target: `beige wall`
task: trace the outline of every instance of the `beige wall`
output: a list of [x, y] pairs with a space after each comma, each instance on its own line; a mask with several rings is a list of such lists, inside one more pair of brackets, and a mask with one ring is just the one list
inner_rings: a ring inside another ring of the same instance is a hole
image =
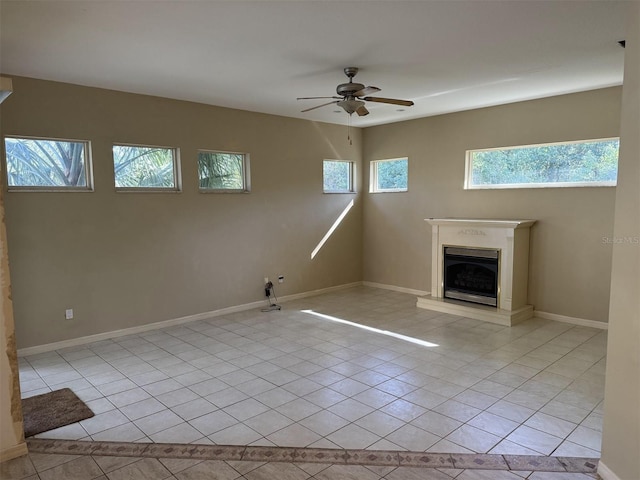
[[610, 318], [606, 376], [602, 455], [600, 474], [606, 479], [636, 480], [640, 478], [640, 302], [639, 298], [640, 286], [640, 151], [640, 3], [632, 2], [630, 8], [626, 40], [624, 85], [621, 130], [620, 172], [616, 198], [614, 236], [621, 241], [615, 244], [613, 251]]
[[603, 244], [602, 237], [612, 237], [615, 188], [571, 188], [464, 191], [465, 150], [473, 149], [619, 136], [621, 88], [605, 89], [415, 120], [365, 129], [363, 134], [365, 182], [367, 185], [369, 160], [409, 156], [409, 192], [364, 195], [364, 280], [430, 292], [431, 252], [430, 228], [423, 219], [430, 217], [457, 217], [511, 219], [537, 219], [531, 234], [529, 301], [539, 311], [590, 320], [607, 321], [612, 246]]
[[[620, 88], [612, 88], [356, 130], [354, 145], [349, 147], [344, 127], [157, 98], [16, 77], [13, 95], [0, 107], [1, 133], [92, 140], [95, 186], [94, 193], [6, 193], [6, 205], [18, 347], [23, 348], [210, 311], [263, 299], [263, 276], [285, 275], [286, 281], [275, 290], [278, 295], [293, 294], [362, 280], [425, 291], [430, 289], [430, 236], [425, 217], [537, 218], [532, 233], [529, 301], [540, 311], [606, 322], [612, 246], [603, 244], [602, 237], [612, 237], [615, 188], [594, 188], [463, 191], [465, 149], [614, 136], [619, 134]], [[115, 142], [178, 146], [182, 158], [183, 192], [178, 194], [114, 193], [111, 145]], [[360, 165], [361, 154], [368, 160], [410, 156], [410, 192], [397, 194], [322, 195], [321, 168], [324, 157], [356, 160], [366, 186], [368, 182], [368, 163]], [[248, 152], [251, 157], [252, 193], [236, 195], [198, 194], [194, 159], [198, 148]], [[314, 261], [309, 254], [353, 197], [355, 206]], [[64, 309], [74, 308], [75, 320], [64, 321]]]
[[[94, 193], [6, 193], [5, 199], [18, 348], [27, 347], [196, 314], [264, 299], [263, 278], [285, 274], [285, 284], [276, 285], [276, 295], [283, 296], [362, 280], [362, 224], [360, 195], [322, 194], [322, 159], [353, 159], [360, 167], [361, 131], [353, 128], [354, 146], [349, 146], [346, 127], [45, 81], [13, 77], [14, 92], [0, 108], [2, 134], [91, 140], [95, 182]], [[114, 141], [179, 147], [182, 161], [183, 193], [114, 193], [111, 148]], [[198, 148], [250, 153], [252, 184], [251, 194], [200, 194], [197, 190], [196, 152]], [[314, 248], [352, 198], [356, 205], [314, 260], [309, 257]], [[65, 309], [73, 307], [76, 319], [68, 321], [63, 318]]]

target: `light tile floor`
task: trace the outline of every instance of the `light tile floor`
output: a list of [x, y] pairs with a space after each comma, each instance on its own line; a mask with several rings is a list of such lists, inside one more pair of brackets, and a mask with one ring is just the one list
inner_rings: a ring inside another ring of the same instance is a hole
[[417, 308], [415, 296], [369, 287], [356, 287], [283, 304], [283, 311], [247, 311], [47, 353], [20, 358], [20, 375], [23, 398], [68, 386], [94, 410], [95, 417], [38, 436], [46, 438], [107, 441], [216, 444], [441, 452], [600, 457], [600, 449], [607, 331], [534, 318], [511, 328]]

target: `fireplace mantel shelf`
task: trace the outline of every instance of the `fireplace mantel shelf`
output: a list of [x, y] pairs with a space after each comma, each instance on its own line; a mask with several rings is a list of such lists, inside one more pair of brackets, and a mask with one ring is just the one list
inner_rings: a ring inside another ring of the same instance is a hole
[[439, 225], [472, 227], [499, 228], [515, 229], [520, 228], [528, 228], [536, 222], [535, 220], [509, 220], [487, 219], [473, 219], [451, 218], [429, 218], [425, 220], [432, 225]]

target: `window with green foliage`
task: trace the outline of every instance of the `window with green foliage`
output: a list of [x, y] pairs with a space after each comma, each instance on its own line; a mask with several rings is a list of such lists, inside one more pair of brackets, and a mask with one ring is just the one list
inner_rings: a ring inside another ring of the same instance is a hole
[[617, 176], [619, 138], [593, 140], [479, 150], [467, 151], [465, 183], [465, 189], [514, 188], [568, 187], [583, 186], [616, 186]]
[[408, 158], [400, 158], [396, 159], [371, 161], [370, 184], [370, 192], [403, 192], [408, 190]]
[[219, 152], [213, 151], [198, 151], [198, 165], [199, 185], [200, 191], [223, 192], [249, 192], [248, 160], [247, 155], [242, 153]]
[[87, 191], [92, 189], [90, 150], [89, 142], [57, 139], [5, 137], [5, 168], [8, 190], [68, 190]]
[[132, 145], [113, 145], [113, 151], [115, 186], [117, 190], [171, 190], [176, 191], [180, 189], [179, 180], [178, 157], [176, 148]]
[[349, 161], [335, 160], [323, 160], [323, 191], [326, 193], [350, 193], [354, 192], [354, 184], [353, 180], [354, 166], [353, 162]]

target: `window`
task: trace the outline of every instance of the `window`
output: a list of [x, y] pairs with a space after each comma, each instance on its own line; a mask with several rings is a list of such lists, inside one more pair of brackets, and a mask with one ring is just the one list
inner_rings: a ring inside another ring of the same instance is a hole
[[140, 190], [155, 191], [168, 190], [179, 191], [179, 181], [178, 157], [176, 148], [130, 145], [113, 145], [113, 151], [115, 186], [117, 190]]
[[408, 190], [408, 158], [400, 158], [396, 159], [371, 161], [370, 192], [403, 192]]
[[465, 182], [465, 189], [510, 188], [572, 187], [583, 186], [616, 186], [619, 138], [606, 139], [512, 147], [467, 151]]
[[7, 184], [9, 190], [64, 190], [87, 191], [92, 190], [92, 183], [89, 141], [83, 141], [54, 139], [5, 137], [5, 159]]
[[332, 160], [323, 160], [323, 189], [324, 193], [351, 193], [355, 191], [353, 178], [354, 170], [354, 163], [350, 161]]
[[222, 152], [210, 151], [198, 151], [198, 165], [199, 187], [201, 192], [249, 192], [248, 160], [248, 155], [241, 153]]

